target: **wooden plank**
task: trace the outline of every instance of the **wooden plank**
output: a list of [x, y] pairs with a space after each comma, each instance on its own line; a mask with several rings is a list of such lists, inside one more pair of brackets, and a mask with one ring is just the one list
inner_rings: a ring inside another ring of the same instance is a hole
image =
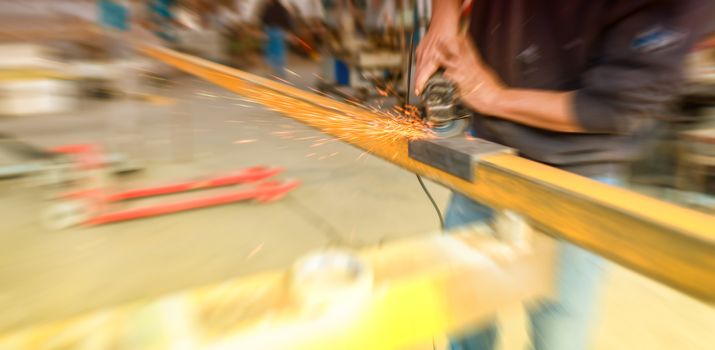
[[367, 110], [198, 58], [157, 47], [143, 46], [142, 52], [271, 108], [406, 169], [430, 178], [454, 190], [495, 207], [514, 210], [526, 216], [545, 230], [560, 238], [566, 239], [666, 284], [710, 303], [715, 302], [715, 218], [711, 216], [621, 189], [602, 184], [558, 169], [511, 155], [486, 156], [476, 168], [476, 181], [469, 182], [409, 158], [407, 150], [408, 137], [397, 134], [390, 137], [376, 137], [374, 126], [335, 127], [335, 123], [327, 121], [337, 116], [357, 119], [369, 117], [379, 121], [379, 116]]

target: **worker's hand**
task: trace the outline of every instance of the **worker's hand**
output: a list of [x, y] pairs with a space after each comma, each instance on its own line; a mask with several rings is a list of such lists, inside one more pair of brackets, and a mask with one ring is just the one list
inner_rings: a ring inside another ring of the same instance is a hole
[[457, 27], [456, 23], [433, 23], [420, 43], [417, 48], [416, 53], [415, 80], [415, 94], [420, 95], [426, 83], [433, 74], [437, 71], [440, 66], [440, 55], [439, 48], [442, 42], [448, 42], [454, 40], [457, 36]]
[[458, 88], [461, 100], [469, 107], [477, 111], [488, 115], [493, 113], [505, 89], [503, 82], [482, 60], [480, 55], [473, 45], [471, 39], [467, 36], [461, 35], [449, 42], [440, 42], [438, 49], [439, 65], [445, 69], [444, 76], [454, 82]]

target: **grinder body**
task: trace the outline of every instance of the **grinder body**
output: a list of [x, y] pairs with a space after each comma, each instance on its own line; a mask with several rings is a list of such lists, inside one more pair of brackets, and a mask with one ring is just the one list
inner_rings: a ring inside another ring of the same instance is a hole
[[464, 110], [459, 104], [459, 96], [457, 88], [453, 82], [443, 76], [444, 70], [440, 69], [429, 79], [422, 94], [422, 98], [425, 111], [423, 119], [425, 123], [429, 126], [436, 136], [444, 138], [461, 135], [465, 131], [469, 125], [469, 119], [470, 113]]

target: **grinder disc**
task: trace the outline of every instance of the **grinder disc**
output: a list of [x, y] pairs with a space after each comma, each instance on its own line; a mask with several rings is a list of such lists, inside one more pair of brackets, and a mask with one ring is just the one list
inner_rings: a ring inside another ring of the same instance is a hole
[[438, 137], [443, 138], [448, 138], [456, 136], [462, 135], [468, 127], [469, 123], [468, 119], [458, 119], [452, 120], [436, 125], [431, 128], [432, 132]]

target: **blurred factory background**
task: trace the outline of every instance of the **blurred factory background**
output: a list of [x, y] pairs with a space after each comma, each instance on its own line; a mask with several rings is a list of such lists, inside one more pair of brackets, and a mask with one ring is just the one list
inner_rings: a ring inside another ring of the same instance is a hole
[[[341, 101], [386, 111], [418, 100], [409, 90], [411, 51], [426, 31], [431, 1], [375, 0], [286, 0], [273, 12], [264, 9], [276, 4], [268, 0], [5, 0], [0, 1], [0, 296], [0, 346], [17, 332], [40, 325], [230, 280], [286, 268], [305, 253], [330, 246], [358, 250], [440, 231], [440, 223], [414, 174], [261, 105], [134, 49], [139, 45], [156, 45]], [[628, 189], [707, 215], [715, 215], [715, 36], [701, 42], [689, 57], [686, 87], [641, 159], [631, 166]], [[715, 345], [715, 311], [710, 304], [614, 263], [607, 280], [592, 349], [712, 349]], [[522, 349], [528, 346], [528, 322], [520, 304], [507, 305], [497, 315], [504, 330], [498, 344], [501, 349]], [[76, 334], [38, 338], [35, 348], [99, 348]], [[438, 206], [445, 209], [450, 190], [428, 180], [426, 187]], [[434, 334], [432, 341], [410, 349], [447, 349], [446, 334]], [[118, 348], [152, 347], [138, 341]]]

